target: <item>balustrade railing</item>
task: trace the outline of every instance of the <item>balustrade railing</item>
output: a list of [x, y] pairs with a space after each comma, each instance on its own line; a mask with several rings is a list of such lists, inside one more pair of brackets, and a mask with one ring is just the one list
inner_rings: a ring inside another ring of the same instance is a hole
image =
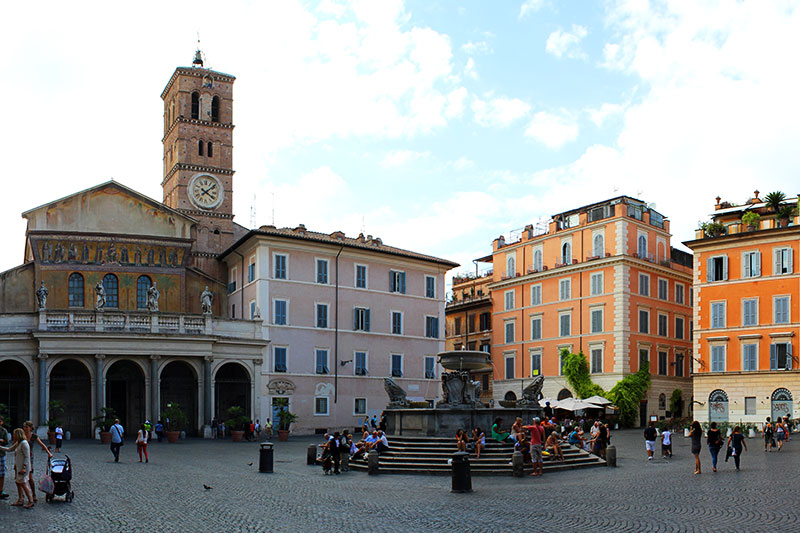
[[86, 331], [109, 332], [113, 331], [147, 333], [202, 334], [208, 335], [213, 334], [213, 320], [211, 316], [153, 314], [141, 312], [108, 311], [102, 312], [86, 310], [78, 311], [58, 311], [40, 310], [39, 315], [39, 322], [38, 329], [42, 331]]

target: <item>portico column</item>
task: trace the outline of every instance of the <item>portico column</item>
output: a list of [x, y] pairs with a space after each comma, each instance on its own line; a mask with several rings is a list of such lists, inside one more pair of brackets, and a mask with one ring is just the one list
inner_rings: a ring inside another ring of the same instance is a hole
[[44, 426], [47, 421], [47, 388], [46, 384], [47, 380], [46, 376], [47, 372], [46, 367], [46, 362], [48, 355], [44, 353], [38, 353], [38, 359], [39, 363], [38, 374], [38, 426]]
[[254, 371], [253, 376], [254, 376], [253, 383], [252, 418], [261, 420], [261, 366], [263, 363], [263, 359], [259, 358], [253, 358]]
[[151, 415], [150, 419], [154, 425], [160, 416], [160, 382], [158, 372], [158, 363], [161, 357], [160, 355], [150, 355], [150, 369]]
[[204, 358], [203, 373], [203, 380], [204, 384], [203, 389], [203, 394], [204, 424], [209, 426], [212, 418], [213, 418], [212, 414], [211, 399], [211, 365], [212, 357], [208, 356]]
[[102, 408], [105, 407], [104, 377], [103, 370], [103, 361], [106, 355], [100, 354], [95, 354], [96, 364], [96, 374], [95, 378], [96, 382], [96, 413], [98, 416], [102, 415]]

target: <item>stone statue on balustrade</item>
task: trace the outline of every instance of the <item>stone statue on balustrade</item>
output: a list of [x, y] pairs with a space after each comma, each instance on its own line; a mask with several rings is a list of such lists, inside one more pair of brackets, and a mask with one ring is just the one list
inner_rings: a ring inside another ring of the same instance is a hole
[[409, 407], [410, 403], [407, 399], [407, 392], [395, 382], [392, 378], [386, 377], [384, 380], [384, 386], [388, 396], [389, 396], [389, 407]]
[[160, 293], [156, 286], [156, 282], [153, 282], [147, 292], [147, 307], [150, 312], [159, 312], [159, 303]]
[[46, 309], [47, 298], [49, 294], [49, 292], [45, 286], [43, 280], [40, 286], [35, 292], [38, 304], [39, 310], [43, 310]]
[[203, 314], [212, 314], [212, 306], [214, 295], [209, 289], [207, 285], [201, 295], [201, 300], [202, 310]]
[[95, 287], [96, 299], [95, 310], [102, 312], [106, 304], [106, 293], [102, 282], [98, 282]]

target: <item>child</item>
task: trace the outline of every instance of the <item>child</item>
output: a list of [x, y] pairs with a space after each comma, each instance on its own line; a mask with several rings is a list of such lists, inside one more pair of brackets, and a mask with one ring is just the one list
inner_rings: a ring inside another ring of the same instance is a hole
[[55, 431], [56, 435], [56, 453], [60, 452], [61, 446], [62, 448], [63, 434], [63, 428], [62, 424], [59, 423], [56, 427]]
[[669, 428], [665, 428], [662, 433], [662, 456], [665, 458], [672, 458], [671, 432]]

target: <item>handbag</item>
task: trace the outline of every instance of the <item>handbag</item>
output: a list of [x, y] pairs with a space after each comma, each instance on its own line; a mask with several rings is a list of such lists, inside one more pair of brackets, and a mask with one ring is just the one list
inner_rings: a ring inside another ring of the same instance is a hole
[[725, 461], [727, 462], [729, 459], [733, 454], [733, 449], [730, 445], [727, 447]]
[[39, 490], [47, 494], [53, 494], [54, 490], [54, 483], [52, 479], [49, 475], [45, 473], [40, 477], [39, 482]]

